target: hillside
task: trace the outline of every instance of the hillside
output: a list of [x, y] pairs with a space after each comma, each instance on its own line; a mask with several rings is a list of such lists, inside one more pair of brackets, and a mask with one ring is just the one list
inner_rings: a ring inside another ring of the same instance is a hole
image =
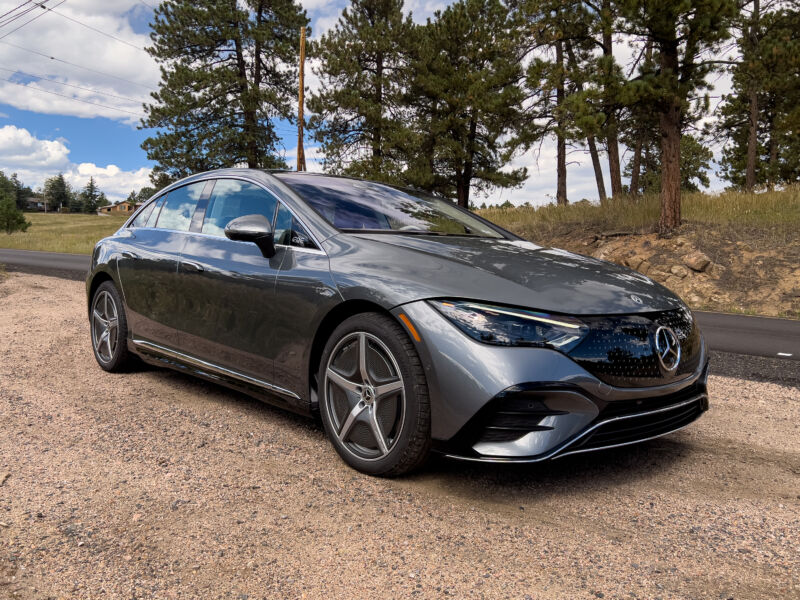
[[676, 292], [693, 308], [708, 310], [800, 318], [800, 186], [783, 191], [757, 194], [733, 193], [711, 195], [699, 193], [685, 195], [683, 203], [684, 223], [671, 238], [661, 238], [653, 232], [653, 224], [658, 220], [658, 197], [612, 200], [600, 206], [582, 202], [562, 207], [551, 205], [539, 208], [493, 208], [477, 211], [484, 217], [535, 243], [562, 248], [578, 253], [608, 260], [634, 268]]

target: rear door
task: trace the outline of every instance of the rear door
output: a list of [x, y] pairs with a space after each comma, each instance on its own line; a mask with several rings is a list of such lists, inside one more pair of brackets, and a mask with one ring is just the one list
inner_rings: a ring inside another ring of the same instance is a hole
[[135, 339], [173, 348], [178, 345], [178, 321], [177, 270], [179, 257], [189, 231], [191, 220], [197, 206], [202, 197], [207, 182], [203, 181], [174, 189], [154, 202], [152, 210], [146, 207], [127, 229], [128, 238], [125, 249], [117, 261], [118, 273], [126, 306], [129, 326]]
[[256, 185], [239, 179], [217, 179], [202, 219], [198, 215], [181, 253], [178, 278], [181, 291], [180, 322], [179, 327], [184, 333], [181, 339], [183, 352], [207, 362], [267, 383], [273, 380], [273, 306], [277, 273], [283, 256], [281, 251], [271, 258], [265, 258], [254, 243], [228, 240], [224, 234], [224, 227], [234, 218], [251, 214], [261, 214], [272, 222], [277, 204], [275, 196]]

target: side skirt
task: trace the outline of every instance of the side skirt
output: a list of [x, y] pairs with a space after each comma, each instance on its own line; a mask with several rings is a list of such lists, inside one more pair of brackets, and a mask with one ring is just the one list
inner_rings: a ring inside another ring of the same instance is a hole
[[129, 341], [129, 347], [146, 362], [154, 366], [165, 367], [210, 381], [249, 395], [261, 401], [305, 415], [311, 415], [311, 406], [298, 395], [291, 391], [239, 372], [174, 350], [151, 342], [134, 338]]

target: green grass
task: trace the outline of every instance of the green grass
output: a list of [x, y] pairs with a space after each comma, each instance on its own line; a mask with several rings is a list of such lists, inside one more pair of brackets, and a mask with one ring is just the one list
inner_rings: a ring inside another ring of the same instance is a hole
[[90, 254], [97, 241], [113, 233], [123, 224], [128, 216], [122, 215], [99, 216], [95, 215], [46, 213], [26, 213], [25, 217], [31, 224], [27, 231], [8, 234], [0, 231], [0, 248], [6, 248], [84, 254]]
[[[568, 234], [577, 230], [608, 231], [623, 231], [641, 233], [653, 231], [659, 217], [660, 207], [658, 196], [650, 196], [637, 199], [623, 198], [613, 199], [598, 205], [581, 202], [565, 206], [547, 205], [542, 207], [490, 208], [478, 211], [480, 215], [522, 236], [533, 240]], [[682, 208], [683, 219], [689, 223], [706, 224], [723, 228], [761, 228], [786, 232], [794, 232], [800, 229], [800, 186], [794, 186], [786, 190], [754, 194], [741, 192], [727, 192], [716, 195], [701, 193], [687, 193], [683, 195]]]

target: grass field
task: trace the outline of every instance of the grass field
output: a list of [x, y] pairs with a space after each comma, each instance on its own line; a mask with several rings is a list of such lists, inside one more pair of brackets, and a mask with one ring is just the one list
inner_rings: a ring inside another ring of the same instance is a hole
[[[655, 195], [638, 199], [622, 198], [609, 200], [601, 205], [597, 205], [581, 202], [562, 207], [552, 204], [537, 208], [528, 207], [510, 208], [490, 208], [478, 211], [480, 215], [526, 238], [533, 240], [545, 240], [555, 236], [568, 234], [570, 229], [590, 229], [602, 231], [623, 231], [635, 233], [651, 232], [658, 220], [660, 212], [659, 198]], [[700, 193], [683, 194], [682, 211], [683, 219], [690, 223], [703, 224], [724, 229], [761, 229], [772, 232], [778, 239], [800, 230], [800, 185], [785, 190], [755, 194], [738, 192], [728, 192], [716, 195]]]
[[46, 213], [25, 213], [25, 217], [31, 224], [27, 231], [9, 234], [0, 231], [0, 247], [5, 248], [84, 254], [90, 254], [97, 241], [113, 233], [123, 224], [127, 217], [123, 215], [99, 216], [95, 215]]
[[[660, 208], [658, 196], [652, 196], [634, 200], [627, 198], [612, 199], [600, 205], [581, 202], [562, 207], [551, 204], [542, 207], [490, 208], [478, 211], [482, 216], [528, 239], [544, 243], [554, 237], [589, 230], [602, 231], [651, 232], [658, 220]], [[683, 217], [687, 222], [725, 230], [746, 229], [750, 231], [758, 230], [763, 240], [777, 244], [785, 243], [800, 231], [800, 185], [786, 190], [756, 194], [730, 192], [714, 195], [699, 193], [683, 194]], [[28, 231], [11, 234], [0, 233], [0, 247], [21, 249], [88, 254], [98, 240], [114, 232], [126, 220], [124, 215], [105, 216], [62, 214], [25, 213], [31, 224]]]

